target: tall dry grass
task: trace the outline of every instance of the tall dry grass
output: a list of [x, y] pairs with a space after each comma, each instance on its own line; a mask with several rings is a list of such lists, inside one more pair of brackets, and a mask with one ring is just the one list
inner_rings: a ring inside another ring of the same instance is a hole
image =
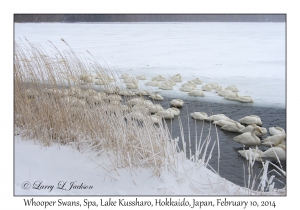
[[[109, 153], [116, 168], [129, 167], [149, 167], [153, 169], [154, 173], [159, 174], [166, 163], [170, 166], [175, 166], [176, 156], [179, 149], [178, 145], [172, 141], [166, 125], [162, 121], [158, 126], [154, 126], [146, 113], [138, 119], [131, 117], [126, 117], [130, 110], [124, 109], [124, 104], [111, 100], [106, 100], [102, 93], [106, 89], [123, 86], [118, 80], [117, 75], [101, 67], [92, 57], [82, 59], [70, 48], [61, 53], [51, 42], [53, 54], [49, 54], [39, 45], [27, 41], [23, 43], [15, 43], [14, 68], [14, 106], [15, 126], [21, 129], [24, 138], [36, 139], [44, 145], [49, 145], [54, 143], [63, 144], [71, 144], [81, 151], [92, 150]], [[112, 76], [115, 81], [100, 87], [90, 83], [83, 83], [79, 78], [91, 73]], [[93, 100], [93, 95], [104, 99]], [[125, 97], [124, 101], [130, 99]], [[176, 171], [176, 167], [171, 170]]]
[[[60, 51], [49, 41], [50, 50], [44, 50], [43, 46], [26, 41], [15, 42], [14, 63], [14, 118], [15, 128], [19, 129], [23, 138], [33, 139], [46, 146], [55, 143], [59, 145], [70, 145], [82, 152], [89, 150], [95, 150], [98, 154], [105, 153], [111, 161], [112, 168], [106, 168], [103, 164], [98, 165], [108, 171], [113, 170], [118, 173], [118, 169], [128, 167], [131, 171], [138, 167], [151, 168], [154, 174], [160, 176], [167, 171], [178, 177], [186, 177], [195, 190], [203, 188], [199, 181], [190, 175], [192, 171], [207, 166], [211, 153], [208, 149], [208, 145], [212, 142], [214, 148], [215, 144], [219, 145], [219, 139], [212, 140], [210, 135], [204, 137], [201, 130], [199, 141], [195, 141], [196, 155], [190, 156], [189, 161], [194, 163], [196, 169], [186, 168], [186, 141], [183, 134], [184, 127], [180, 121], [181, 138], [183, 150], [178, 147], [179, 138], [173, 140], [164, 119], [157, 126], [149, 119], [150, 113], [144, 112], [137, 117], [127, 115], [132, 111], [132, 107], [124, 105], [132, 97], [123, 97], [122, 103], [108, 97], [117, 95], [104, 93], [109, 89], [117, 88], [125, 89], [124, 84], [120, 82], [118, 73], [101, 67], [88, 51], [88, 57], [82, 57], [75, 53], [62, 38], [67, 47], [66, 51]], [[107, 84], [98, 86], [88, 82], [83, 82], [83, 77], [92, 73], [94, 75], [99, 75], [109, 80]], [[227, 184], [221, 178], [210, 185], [218, 188]], [[190, 146], [190, 136], [187, 142]], [[250, 195], [255, 191], [251, 190]]]

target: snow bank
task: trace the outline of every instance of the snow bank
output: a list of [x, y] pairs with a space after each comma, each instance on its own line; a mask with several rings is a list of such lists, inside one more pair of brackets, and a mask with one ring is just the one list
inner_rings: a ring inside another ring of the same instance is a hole
[[42, 146], [32, 140], [22, 140], [20, 136], [15, 136], [15, 195], [246, 195], [251, 192], [220, 177], [205, 167], [197, 167], [192, 163], [186, 160], [180, 168], [180, 174], [176, 178], [172, 173], [167, 172], [159, 176], [154, 175], [150, 169], [142, 168], [134, 168], [132, 171], [128, 168], [114, 170], [109, 158], [105, 155], [97, 156], [95, 152], [87, 152], [81, 153], [77, 150], [69, 146], [63, 146], [53, 145], [49, 147]]

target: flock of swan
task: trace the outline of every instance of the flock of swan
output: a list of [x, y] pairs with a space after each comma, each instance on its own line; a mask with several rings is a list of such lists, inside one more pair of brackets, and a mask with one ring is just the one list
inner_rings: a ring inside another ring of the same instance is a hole
[[245, 146], [256, 146], [262, 145], [270, 147], [267, 151], [262, 151], [258, 149], [254, 150], [250, 148], [247, 150], [243, 149], [238, 151], [240, 154], [248, 160], [250, 156], [257, 161], [266, 158], [270, 159], [274, 161], [285, 160], [286, 158], [286, 134], [284, 129], [280, 127], [270, 127], [269, 130], [270, 136], [261, 140], [260, 137], [267, 135], [268, 132], [266, 128], [262, 127], [262, 122], [259, 116], [255, 115], [246, 116], [236, 121], [233, 120], [223, 114], [212, 115], [208, 117], [206, 113], [202, 112], [195, 112], [190, 115], [195, 119], [213, 121], [212, 123], [222, 127], [221, 129], [233, 132], [241, 133], [241, 134], [233, 138], [233, 140]]
[[[225, 99], [237, 101], [245, 103], [253, 103], [254, 101], [251, 96], [242, 96], [238, 94], [239, 90], [235, 85], [231, 85], [224, 88], [217, 83], [213, 82], [208, 84], [203, 84], [203, 82], [198, 78], [193, 79], [190, 81], [183, 82], [182, 76], [179, 73], [169, 78], [165, 78], [164, 76], [160, 75], [153, 77], [150, 81], [143, 83], [147, 86], [157, 87], [162, 90], [173, 90], [174, 86], [179, 86], [178, 82], [183, 84], [177, 88], [182, 92], [187, 92], [189, 96], [200, 97], [204, 97], [206, 91], [212, 91], [216, 92], [220, 96], [225, 98]], [[127, 88], [132, 89], [138, 89], [138, 84], [139, 80], [147, 80], [146, 75], [139, 75], [135, 77], [131, 77], [128, 73], [123, 73], [120, 78], [125, 82]], [[198, 88], [198, 85], [202, 85], [202, 86]]]
[[[195, 112], [190, 114], [191, 117], [197, 120], [202, 120], [213, 121], [213, 123], [219, 126], [224, 130], [241, 133], [233, 139], [235, 141], [246, 146], [254, 146], [263, 145], [271, 147], [264, 152], [257, 150], [256, 156], [260, 158], [266, 157], [275, 160], [285, 160], [286, 155], [285, 141], [286, 137], [284, 129], [277, 127], [270, 127], [268, 132], [272, 135], [260, 141], [261, 137], [267, 134], [267, 129], [259, 126], [262, 126], [262, 121], [258, 116], [254, 115], [246, 116], [238, 120], [238, 122], [231, 119], [223, 114], [220, 114], [209, 116], [204, 112]], [[245, 103], [252, 103], [254, 102], [251, 96], [241, 96], [237, 93], [239, 90], [235, 85], [231, 85], [224, 88], [217, 83], [213, 83], [205, 84], [198, 78], [183, 83], [182, 75], [176, 74], [168, 79], [160, 75], [152, 78], [151, 81], [146, 82], [145, 85], [157, 87], [163, 90], [172, 90], [173, 86], [177, 86], [177, 83], [182, 83], [179, 91], [188, 92], [188, 95], [198, 97], [205, 97], [205, 91], [215, 91], [220, 96], [229, 100], [233, 100]], [[150, 117], [155, 124], [162, 118], [167, 119], [171, 119], [180, 114], [180, 110], [178, 108], [182, 107], [184, 103], [182, 99], [173, 99], [169, 102], [172, 108], [164, 109], [156, 103], [156, 109], [149, 112], [153, 113]], [[128, 89], [138, 89], [138, 80], [146, 80], [146, 75], [140, 75], [135, 78], [125, 73], [119, 78], [123, 79]], [[153, 93], [147, 92], [147, 95], [154, 100], [165, 100], [162, 96], [157, 93]], [[251, 153], [251, 148], [248, 150], [242, 150], [238, 151], [243, 157], [248, 158], [247, 154]], [[201, 88], [197, 88], [198, 85], [202, 85]], [[130, 88], [133, 86], [132, 83], [134, 84], [134, 88]], [[152, 111], [158, 111], [155, 113]]]
[[[83, 91], [79, 86], [66, 89], [56, 89], [46, 88], [42, 91], [46, 94], [59, 97], [59, 102], [64, 105], [70, 105], [74, 108], [84, 107], [90, 104], [108, 103], [116, 107], [124, 112], [126, 118], [133, 118], [139, 120], [151, 120], [154, 124], [159, 122], [163, 119], [172, 119], [180, 114], [180, 109], [184, 104], [183, 99], [172, 99], [170, 102], [171, 108], [164, 109], [158, 102], [165, 98], [157, 93], [153, 93], [147, 90], [140, 90], [138, 85], [140, 80], [146, 80], [146, 75], [140, 75], [133, 77], [125, 73], [120, 76], [126, 87], [125, 89], [115, 85], [107, 85], [117, 80], [106, 74], [97, 74], [96, 76], [89, 74], [81, 75], [79, 79], [83, 84], [104, 85], [103, 91], [98, 92], [91, 88]], [[269, 132], [271, 136], [261, 140], [262, 136], [267, 135], [267, 129], [262, 126], [261, 118], [255, 115], [246, 116], [236, 121], [222, 114], [218, 114], [209, 116], [204, 112], [194, 112], [190, 114], [193, 119], [211, 121], [222, 129], [227, 131], [241, 133], [240, 135], [236, 136], [233, 140], [245, 146], [254, 146], [263, 145], [271, 148], [263, 152], [257, 149], [242, 150], [238, 151], [241, 155], [247, 159], [251, 156], [256, 160], [260, 160], [260, 158], [269, 158], [273, 160], [285, 160], [286, 148], [286, 138], [285, 129], [278, 127], [270, 127]], [[241, 96], [237, 94], [238, 89], [234, 84], [223, 89], [218, 83], [203, 84], [199, 90], [196, 86], [203, 83], [198, 77], [182, 84], [180, 90], [187, 93], [191, 96], [201, 97], [205, 96], [204, 92], [214, 90], [218, 95], [230, 100], [234, 100], [247, 103], [252, 103], [253, 99], [249, 96]], [[159, 87], [164, 90], [171, 90], [178, 82], [182, 83], [183, 81], [180, 74], [176, 74], [167, 80], [164, 76], [158, 75], [144, 85]], [[40, 93], [36, 90], [31, 89], [27, 89], [25, 93], [28, 98], [32, 99], [39, 96]], [[145, 96], [153, 99], [154, 103], [150, 100], [146, 100]], [[123, 99], [124, 96], [128, 99], [126, 103]]]

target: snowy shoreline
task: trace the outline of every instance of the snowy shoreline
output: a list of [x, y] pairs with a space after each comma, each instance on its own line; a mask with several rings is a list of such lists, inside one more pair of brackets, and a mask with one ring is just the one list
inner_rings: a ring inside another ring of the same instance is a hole
[[[153, 176], [150, 169], [140, 168], [134, 169], [134, 173], [131, 174], [129, 168], [118, 169], [120, 175], [112, 171], [110, 173], [98, 166], [97, 162], [102, 162], [109, 163], [108, 157], [98, 157], [91, 151], [82, 153], [69, 146], [53, 145], [49, 147], [42, 146], [32, 140], [22, 140], [19, 136], [15, 136], [15, 184], [14, 189], [15, 195], [77, 195], [97, 195], [108, 196], [118, 195], [145, 196], [153, 195], [157, 196], [162, 195], [224, 195], [251, 195], [262, 195], [258, 192], [250, 191], [246, 188], [240, 187], [220, 177], [204, 167], [198, 169], [195, 177], [200, 175], [201, 179], [197, 180], [203, 184], [203, 189], [199, 191], [192, 188], [187, 178], [182, 177], [178, 180], [170, 172], [160, 177]], [[80, 186], [82, 184], [84, 189], [78, 187], [70, 188], [72, 182]], [[189, 161], [186, 161], [186, 168], [193, 167]], [[105, 167], [110, 167], [110, 165], [105, 164]], [[281, 195], [280, 190], [277, 195]], [[262, 193], [268, 195], [269, 193]]]

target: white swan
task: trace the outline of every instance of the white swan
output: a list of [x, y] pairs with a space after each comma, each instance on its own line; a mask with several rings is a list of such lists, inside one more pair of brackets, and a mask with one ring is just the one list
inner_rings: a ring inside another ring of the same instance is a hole
[[202, 81], [198, 78], [196, 78], [191, 81], [194, 82], [196, 84], [202, 84]]
[[171, 105], [175, 107], [183, 107], [184, 101], [180, 99], [172, 99], [170, 102]]
[[148, 100], [144, 100], [142, 104], [144, 106], [148, 108], [149, 110], [149, 106], [150, 108], [153, 104], [154, 105], [152, 101]]
[[103, 78], [97, 78], [99, 79], [95, 79], [94, 82], [95, 85], [108, 85], [111, 81], [108, 80]]
[[209, 86], [213, 89], [215, 89], [219, 87], [219, 84], [217, 83], [209, 83]]
[[233, 141], [234, 140], [237, 142], [247, 146], [255, 146], [260, 144], [261, 143], [259, 138], [255, 135], [255, 131], [261, 132], [259, 131], [261, 130], [257, 127], [256, 127], [250, 132], [246, 132], [242, 134], [235, 137], [234, 137]]
[[163, 111], [158, 111], [155, 115], [159, 116], [165, 119], [173, 119], [174, 118], [174, 114], [169, 110], [161, 110]]
[[106, 74], [97, 74], [97, 76], [95, 78], [94, 84], [99, 85], [106, 85], [115, 80], [113, 79], [115, 78], [113, 78]]
[[172, 80], [168, 80], [167, 82], [171, 84], [169, 85], [176, 86], [176, 82], [175, 82]]
[[190, 114], [191, 117], [197, 120], [204, 120], [209, 116], [204, 112], [194, 112]]
[[109, 80], [107, 81], [111, 82], [115, 81], [115, 79], [109, 75], [107, 74], [97, 74], [95, 77], [95, 79], [100, 79]]
[[281, 134], [285, 133], [285, 130], [282, 128], [277, 126], [275, 127], [269, 127], [269, 133], [272, 135]]
[[145, 100], [146, 99], [140, 98], [133, 98], [131, 99], [127, 102], [128, 107], [129, 106], [140, 105], [144, 104]]
[[232, 120], [230, 118], [223, 114], [215, 114], [217, 115], [212, 115], [206, 118], [206, 120], [211, 121], [227, 120]]
[[232, 86], [228, 86], [224, 89], [226, 90], [229, 90], [233, 92], [239, 92], [238, 88], [234, 85], [230, 85]]
[[158, 87], [160, 84], [159, 82], [155, 81], [149, 81], [144, 84], [148, 86]]
[[219, 94], [217, 95], [224, 97], [230, 94], [233, 95], [233, 92], [229, 90], [223, 90], [222, 86], [221, 88], [219, 88], [217, 93]]
[[270, 147], [271, 146], [276, 146], [282, 143], [286, 138], [286, 134], [284, 133], [282, 134], [278, 134], [271, 136], [268, 137], [262, 140], [262, 144]]
[[211, 91], [212, 89], [212, 87], [208, 84], [204, 84], [206, 85], [202, 85], [201, 88], [202, 90], [207, 91]]
[[286, 140], [283, 140], [280, 144], [276, 145], [278, 146], [283, 145], [281, 146], [286, 146]]
[[156, 113], [160, 111], [163, 111], [165, 109], [159, 104], [152, 104], [154, 105], [147, 106], [147, 107], [151, 113]]
[[97, 95], [95, 96], [88, 96], [86, 99], [87, 102], [91, 104], [100, 104], [102, 100], [101, 96]]
[[225, 130], [233, 132], [239, 132], [239, 130], [245, 128], [245, 126], [241, 125], [241, 124], [235, 121], [231, 122], [232, 121], [227, 121], [227, 123], [220, 128], [223, 130]]
[[190, 92], [194, 90], [196, 88], [189, 86], [184, 86], [186, 87], [182, 87], [179, 89], [183, 92]]
[[224, 98], [230, 100], [240, 101], [239, 100], [240, 96], [236, 93], [231, 91], [231, 93], [230, 91], [227, 95], [226, 94]]
[[198, 86], [196, 84], [190, 81], [186, 81], [188, 82], [182, 84], [182, 88], [183, 87], [189, 86], [195, 88]]
[[133, 83], [125, 83], [127, 88], [130, 89], [138, 89], [138, 84], [135, 82], [131, 82]]
[[223, 87], [219, 85], [215, 90], [216, 94], [217, 93], [222, 90], [223, 90]]
[[160, 111], [153, 115], [155, 115], [165, 119], [173, 119], [174, 117], [173, 113], [171, 111], [167, 110], [164, 110]]
[[142, 113], [135, 111], [137, 112], [132, 112], [124, 116], [128, 121], [130, 119], [135, 120], [142, 121], [146, 120], [146, 115], [145, 115]]
[[171, 113], [175, 116], [178, 116], [180, 114], [180, 110], [177, 108], [174, 107], [166, 109], [171, 112], [173, 112]]
[[254, 101], [251, 96], [239, 96], [238, 101], [242, 102], [243, 103], [253, 103]]
[[117, 86], [113, 87], [106, 87], [105, 90], [106, 93], [115, 94], [119, 93], [120, 92], [120, 88]]
[[161, 83], [164, 83], [170, 86], [176, 86], [176, 84], [173, 80], [169, 79], [168, 81], [164, 81]]
[[119, 92], [119, 95], [128, 96], [134, 96], [137, 94], [133, 92], [128, 90], [123, 90]]
[[165, 83], [161, 83], [158, 87], [163, 90], [173, 90], [173, 86], [170, 85]]
[[149, 97], [155, 100], [164, 100], [164, 98], [160, 95], [157, 93], [153, 93], [155, 94], [150, 94], [150, 96]]
[[149, 96], [150, 94], [150, 92], [146, 90], [139, 90], [141, 91], [137, 91], [136, 94], [138, 95]]
[[247, 159], [245, 160], [249, 160], [251, 156], [251, 160], [255, 159], [253, 160], [258, 161], [262, 161], [261, 155], [263, 152], [256, 147], [256, 149], [253, 149], [249, 148], [249, 150], [238, 150], [238, 153], [243, 157]]
[[157, 115], [151, 115], [150, 118], [153, 123], [157, 124], [161, 121], [161, 117]]
[[246, 116], [238, 120], [240, 123], [245, 124], [252, 125], [250, 124], [255, 124], [261, 126], [262, 124], [262, 122], [259, 116], [255, 115], [249, 115], [251, 116]]
[[95, 77], [93, 75], [87, 74], [82, 74], [79, 78], [80, 80], [86, 83], [93, 83], [95, 81]]
[[136, 78], [136, 79], [141, 80], [146, 80], [146, 76], [144, 75], [138, 75]]
[[278, 161], [278, 159], [283, 161], [286, 160], [286, 150], [285, 146], [281, 145], [280, 145], [276, 147], [272, 147], [267, 150], [261, 154], [261, 157], [269, 158], [273, 160]]
[[175, 82], [182, 82], [182, 78], [180, 74], [175, 74], [177, 75], [172, 76], [170, 79]]
[[115, 81], [115, 79], [110, 76], [111, 75], [100, 73], [99, 73], [93, 78], [98, 79], [100, 79], [109, 81], [110, 82]]
[[151, 80], [154, 81], [166, 81], [166, 78], [162, 77], [164, 76], [159, 75], [155, 77]]
[[[239, 130], [239, 132], [243, 133], [247, 132], [251, 132], [255, 126], [256, 127], [258, 126], [254, 124], [251, 125], [249, 125], [243, 129]], [[262, 132], [257, 132], [256, 130], [255, 135], [259, 136], [259, 137], [267, 134], [267, 129], [263, 127], [259, 127], [261, 131]]]
[[127, 103], [128, 106], [130, 107], [134, 106], [135, 107], [143, 107], [147, 109], [152, 113], [152, 108], [150, 108], [154, 105], [153, 104], [150, 100], [146, 100], [142, 98], [132, 98], [134, 99], [130, 99]]
[[227, 120], [225, 119], [223, 120], [218, 120], [213, 122], [213, 124], [215, 124], [222, 127], [223, 126], [228, 124], [229, 123], [234, 123], [235, 121], [231, 119]]
[[137, 112], [145, 114], [150, 114], [150, 112], [148, 108], [144, 106], [140, 105], [135, 105], [135, 106], [131, 108], [132, 113], [133, 112]]
[[205, 95], [203, 91], [198, 89], [194, 89], [196, 90], [192, 90], [192, 91], [188, 93], [188, 95], [196, 97], [204, 97]]
[[94, 96], [98, 94], [95, 90], [91, 89], [89, 89], [85, 91], [86, 94], [90, 96], [93, 96], [94, 94]]
[[120, 77], [121, 79], [125, 79], [129, 77], [130, 76], [126, 73], [122, 74]]
[[129, 77], [123, 80], [125, 84], [126, 83], [136, 83], [139, 81], [135, 78], [133, 77]]

